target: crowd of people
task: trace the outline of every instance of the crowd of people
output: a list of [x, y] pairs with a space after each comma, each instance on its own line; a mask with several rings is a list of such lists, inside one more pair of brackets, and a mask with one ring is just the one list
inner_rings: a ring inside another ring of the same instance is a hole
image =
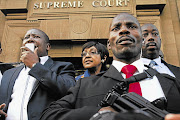
[[[113, 86], [127, 78], [130, 78], [141, 73], [150, 68], [153, 68], [157, 73], [156, 75], [144, 79], [138, 82], [130, 83], [125, 87], [129, 88], [123, 91], [129, 93], [133, 92], [149, 101], [159, 109], [167, 111], [167, 114], [161, 119], [170, 120], [180, 120], [180, 67], [174, 66], [169, 64], [162, 58], [161, 43], [161, 39], [157, 27], [152, 24], [145, 24], [141, 26], [135, 17], [127, 13], [120, 13], [112, 19], [109, 30], [109, 38], [107, 41], [107, 47], [101, 43], [92, 41], [85, 43], [82, 47], [82, 62], [83, 66], [86, 70], [83, 74], [75, 77], [75, 72], [73, 64], [69, 62], [53, 61], [51, 57], [48, 56], [48, 52], [51, 48], [48, 35], [40, 29], [32, 29], [28, 30], [23, 39], [22, 53], [20, 59], [23, 65], [17, 67], [9, 66], [7, 68], [4, 66], [0, 67], [1, 72], [0, 77], [2, 76], [0, 87], [0, 120], [134, 120], [138, 119], [149, 120], [154, 120], [154, 118], [142, 112], [132, 111], [118, 111], [112, 105], [104, 106], [99, 105], [108, 92]], [[109, 57], [108, 49], [112, 51], [113, 60], [111, 66], [107, 69], [106, 64]], [[32, 50], [26, 46], [29, 43], [34, 45], [34, 50]], [[120, 104], [119, 106], [124, 106]]]

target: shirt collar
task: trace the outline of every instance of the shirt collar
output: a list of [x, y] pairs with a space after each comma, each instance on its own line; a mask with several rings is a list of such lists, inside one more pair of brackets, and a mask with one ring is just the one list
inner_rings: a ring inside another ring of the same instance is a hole
[[[151, 61], [151, 59], [145, 58], [141, 58], [141, 59], [145, 65], [149, 65], [149, 64]], [[157, 58], [152, 60], [155, 61], [158, 65], [158, 66], [162, 67], [161, 64], [161, 58], [159, 57]]]
[[[46, 56], [41, 57], [39, 58], [40, 60], [40, 62], [43, 66], [44, 64], [48, 59], [50, 57]], [[31, 70], [30, 69], [29, 67], [24, 66], [24, 70], [27, 71]]]
[[[144, 68], [144, 65], [142, 60], [141, 59], [137, 60], [130, 65], [134, 65], [137, 69], [139, 73], [143, 72]], [[126, 65], [128, 64], [115, 60], [113, 60], [112, 64], [120, 73], [121, 71], [121, 69]]]
[[47, 56], [42, 56], [44, 57], [40, 57], [40, 62], [43, 66], [44, 65], [46, 61], [47, 61], [49, 57]]
[[90, 75], [88, 70], [87, 69], [84, 73], [84, 77], [89, 77]]

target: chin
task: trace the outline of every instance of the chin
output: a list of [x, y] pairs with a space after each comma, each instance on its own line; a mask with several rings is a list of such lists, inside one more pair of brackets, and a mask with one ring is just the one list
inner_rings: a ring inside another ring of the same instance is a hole
[[87, 65], [83, 68], [88, 69], [94, 67], [91, 65]]

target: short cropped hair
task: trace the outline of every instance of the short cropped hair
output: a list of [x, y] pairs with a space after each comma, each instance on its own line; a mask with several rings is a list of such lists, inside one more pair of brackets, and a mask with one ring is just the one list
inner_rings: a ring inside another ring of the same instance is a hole
[[106, 63], [107, 65], [107, 61], [109, 57], [109, 53], [106, 46], [101, 43], [93, 41], [91, 41], [86, 43], [82, 46], [82, 52], [87, 48], [89, 48], [93, 46], [96, 48], [98, 53], [100, 54], [102, 60], [103, 59], [104, 59], [105, 56], [107, 56], [106, 61], [103, 63], [102, 64], [101, 72], [103, 69], [103, 71], [107, 70]]

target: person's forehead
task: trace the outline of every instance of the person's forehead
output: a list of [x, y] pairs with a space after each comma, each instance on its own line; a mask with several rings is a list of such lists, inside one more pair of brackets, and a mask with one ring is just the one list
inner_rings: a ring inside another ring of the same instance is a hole
[[138, 24], [138, 22], [136, 18], [132, 16], [127, 14], [128, 15], [124, 14], [123, 15], [119, 15], [114, 18], [112, 22], [112, 25], [119, 23], [133, 23]]
[[143, 32], [150, 31], [158, 31], [158, 28], [157, 30], [156, 26], [149, 24], [142, 26], [142, 28], [141, 28]]
[[25, 37], [27, 35], [33, 34], [34, 35], [39, 35], [43, 36], [43, 33], [40, 31], [36, 29], [30, 29], [32, 30], [28, 30], [26, 34], [25, 33]]

